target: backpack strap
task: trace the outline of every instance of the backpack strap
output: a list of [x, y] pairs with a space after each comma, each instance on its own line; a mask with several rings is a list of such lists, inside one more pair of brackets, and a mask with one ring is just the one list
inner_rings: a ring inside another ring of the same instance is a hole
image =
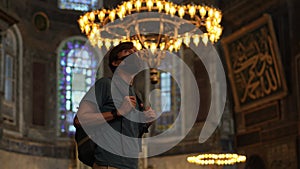
[[144, 104], [141, 98], [141, 93], [139, 92], [135, 92], [135, 97], [136, 95], [137, 102], [140, 108], [140, 111], [144, 111], [145, 109]]
[[78, 147], [79, 147], [86, 142], [91, 139], [89, 136], [87, 136], [82, 139], [77, 143]]

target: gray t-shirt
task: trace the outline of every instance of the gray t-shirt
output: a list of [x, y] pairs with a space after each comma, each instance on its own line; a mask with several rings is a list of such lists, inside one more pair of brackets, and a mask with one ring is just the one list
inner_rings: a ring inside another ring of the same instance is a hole
[[[141, 137], [144, 132], [146, 132], [145, 125], [144, 123], [133, 122], [127, 118], [123, 117], [119, 117], [116, 119], [114, 119], [108, 122], [109, 126], [115, 131], [110, 130], [106, 127], [97, 126], [97, 131], [96, 136], [98, 141], [102, 144], [96, 148], [95, 153], [96, 164], [102, 166], [110, 166], [122, 169], [134, 169], [138, 168], [138, 155], [140, 151], [141, 141]], [[102, 112], [110, 112], [121, 105], [125, 96], [129, 94], [129, 96], [135, 96], [134, 88], [130, 86], [123, 80], [119, 77], [118, 77], [112, 81], [110, 78], [102, 78], [96, 81], [94, 88], [93, 88], [88, 92], [94, 92], [95, 98], [93, 98], [93, 95], [87, 95], [84, 99], [92, 102], [96, 102], [101, 113]], [[126, 115], [127, 116], [136, 115], [137, 111], [133, 110]], [[137, 104], [136, 110], [141, 110], [140, 104]], [[126, 139], [126, 136], [140, 139]], [[111, 134], [117, 132], [120, 134]], [[137, 157], [135, 158], [128, 158], [130, 157]]]

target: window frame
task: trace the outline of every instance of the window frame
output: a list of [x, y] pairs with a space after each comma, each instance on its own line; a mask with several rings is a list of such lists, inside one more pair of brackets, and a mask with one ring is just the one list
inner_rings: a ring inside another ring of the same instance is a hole
[[[3, 112], [1, 114], [3, 119], [7, 119], [4, 121], [9, 121], [9, 123], [16, 124], [16, 113], [17, 93], [17, 73], [18, 67], [16, 62], [18, 58], [17, 51], [17, 38], [16, 33], [12, 30], [13, 28], [9, 29], [8, 29], [1, 33], [3, 37], [2, 40], [1, 44], [2, 42], [1, 60], [3, 61], [1, 77], [2, 81], [1, 88], [3, 95], [2, 104], [8, 108], [11, 109], [12, 113], [11, 115], [7, 114]], [[12, 99], [7, 101], [6, 96], [6, 84], [7, 80], [10, 80], [13, 85], [11, 90], [12, 92]], [[7, 77], [6, 73], [7, 69], [7, 63], [6, 65], [7, 60], [7, 56], [11, 58], [11, 76], [13, 77]], [[6, 44], [6, 40], [8, 36], [11, 36], [11, 44]]]
[[[0, 67], [1, 65], [0, 72], [0, 81], [1, 102], [0, 106], [2, 110], [1, 109], [0, 116], [1, 120], [4, 127], [3, 129], [3, 133], [8, 133], [14, 136], [21, 136], [24, 131], [23, 125], [24, 121], [23, 110], [23, 69], [23, 44], [21, 32], [16, 24], [15, 24], [5, 29], [0, 32], [2, 37], [1, 40], [0, 58], [1, 62]], [[12, 102], [7, 101], [4, 99], [5, 77], [5, 62], [4, 58], [7, 53], [13, 57], [13, 66], [14, 64], [13, 71], [14, 78], [13, 93], [14, 101]], [[5, 43], [5, 38], [7, 38], [7, 34], [11, 34], [11, 44], [7, 46]]]

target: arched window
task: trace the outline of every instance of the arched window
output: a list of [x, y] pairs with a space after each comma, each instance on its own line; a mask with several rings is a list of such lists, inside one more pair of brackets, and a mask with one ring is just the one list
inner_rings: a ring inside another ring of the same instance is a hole
[[18, 86], [21, 81], [19, 73], [20, 68], [19, 67], [22, 62], [21, 57], [21, 53], [22, 49], [21, 44], [21, 39], [19, 30], [16, 25], [15, 25], [4, 31], [0, 32], [0, 37], [1, 41], [0, 47], [1, 55], [0, 59], [1, 63], [1, 81], [0, 85], [1, 89], [0, 89], [3, 93], [3, 99], [1, 103], [1, 115], [5, 123], [13, 125], [17, 127], [17, 117], [22, 112], [16, 113], [16, 112], [19, 107], [19, 102], [18, 98], [21, 94], [21, 92], [17, 90]]
[[80, 11], [88, 11], [94, 9], [99, 8], [101, 7], [100, 3], [101, 5], [102, 0], [58, 0], [58, 7], [61, 9], [77, 10]]
[[4, 35], [3, 37], [4, 59], [5, 66], [4, 69], [4, 98], [7, 102], [11, 103], [15, 101], [15, 90], [14, 92], [15, 86], [15, 78], [16, 80], [14, 69], [15, 65], [16, 53], [16, 38], [12, 31], [11, 30], [7, 30]]
[[82, 98], [89, 89], [95, 82], [96, 78], [98, 60], [94, 49], [87, 43], [86, 39], [78, 37], [70, 38], [63, 42], [61, 44], [58, 50], [59, 65], [58, 88], [59, 92], [58, 96], [59, 114], [59, 121], [60, 135], [63, 136], [70, 135], [74, 134], [75, 129], [73, 125], [73, 119]]

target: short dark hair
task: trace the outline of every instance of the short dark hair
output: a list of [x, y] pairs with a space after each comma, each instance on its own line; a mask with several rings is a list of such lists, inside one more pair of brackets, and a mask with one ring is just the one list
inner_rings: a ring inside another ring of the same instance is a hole
[[116, 71], [117, 66], [112, 65], [112, 62], [116, 61], [117, 59], [118, 61], [118, 53], [122, 51], [122, 50], [131, 49], [134, 47], [133, 43], [131, 42], [121, 42], [120, 44], [112, 48], [109, 55], [109, 66], [112, 72], [114, 73], [115, 69]]

